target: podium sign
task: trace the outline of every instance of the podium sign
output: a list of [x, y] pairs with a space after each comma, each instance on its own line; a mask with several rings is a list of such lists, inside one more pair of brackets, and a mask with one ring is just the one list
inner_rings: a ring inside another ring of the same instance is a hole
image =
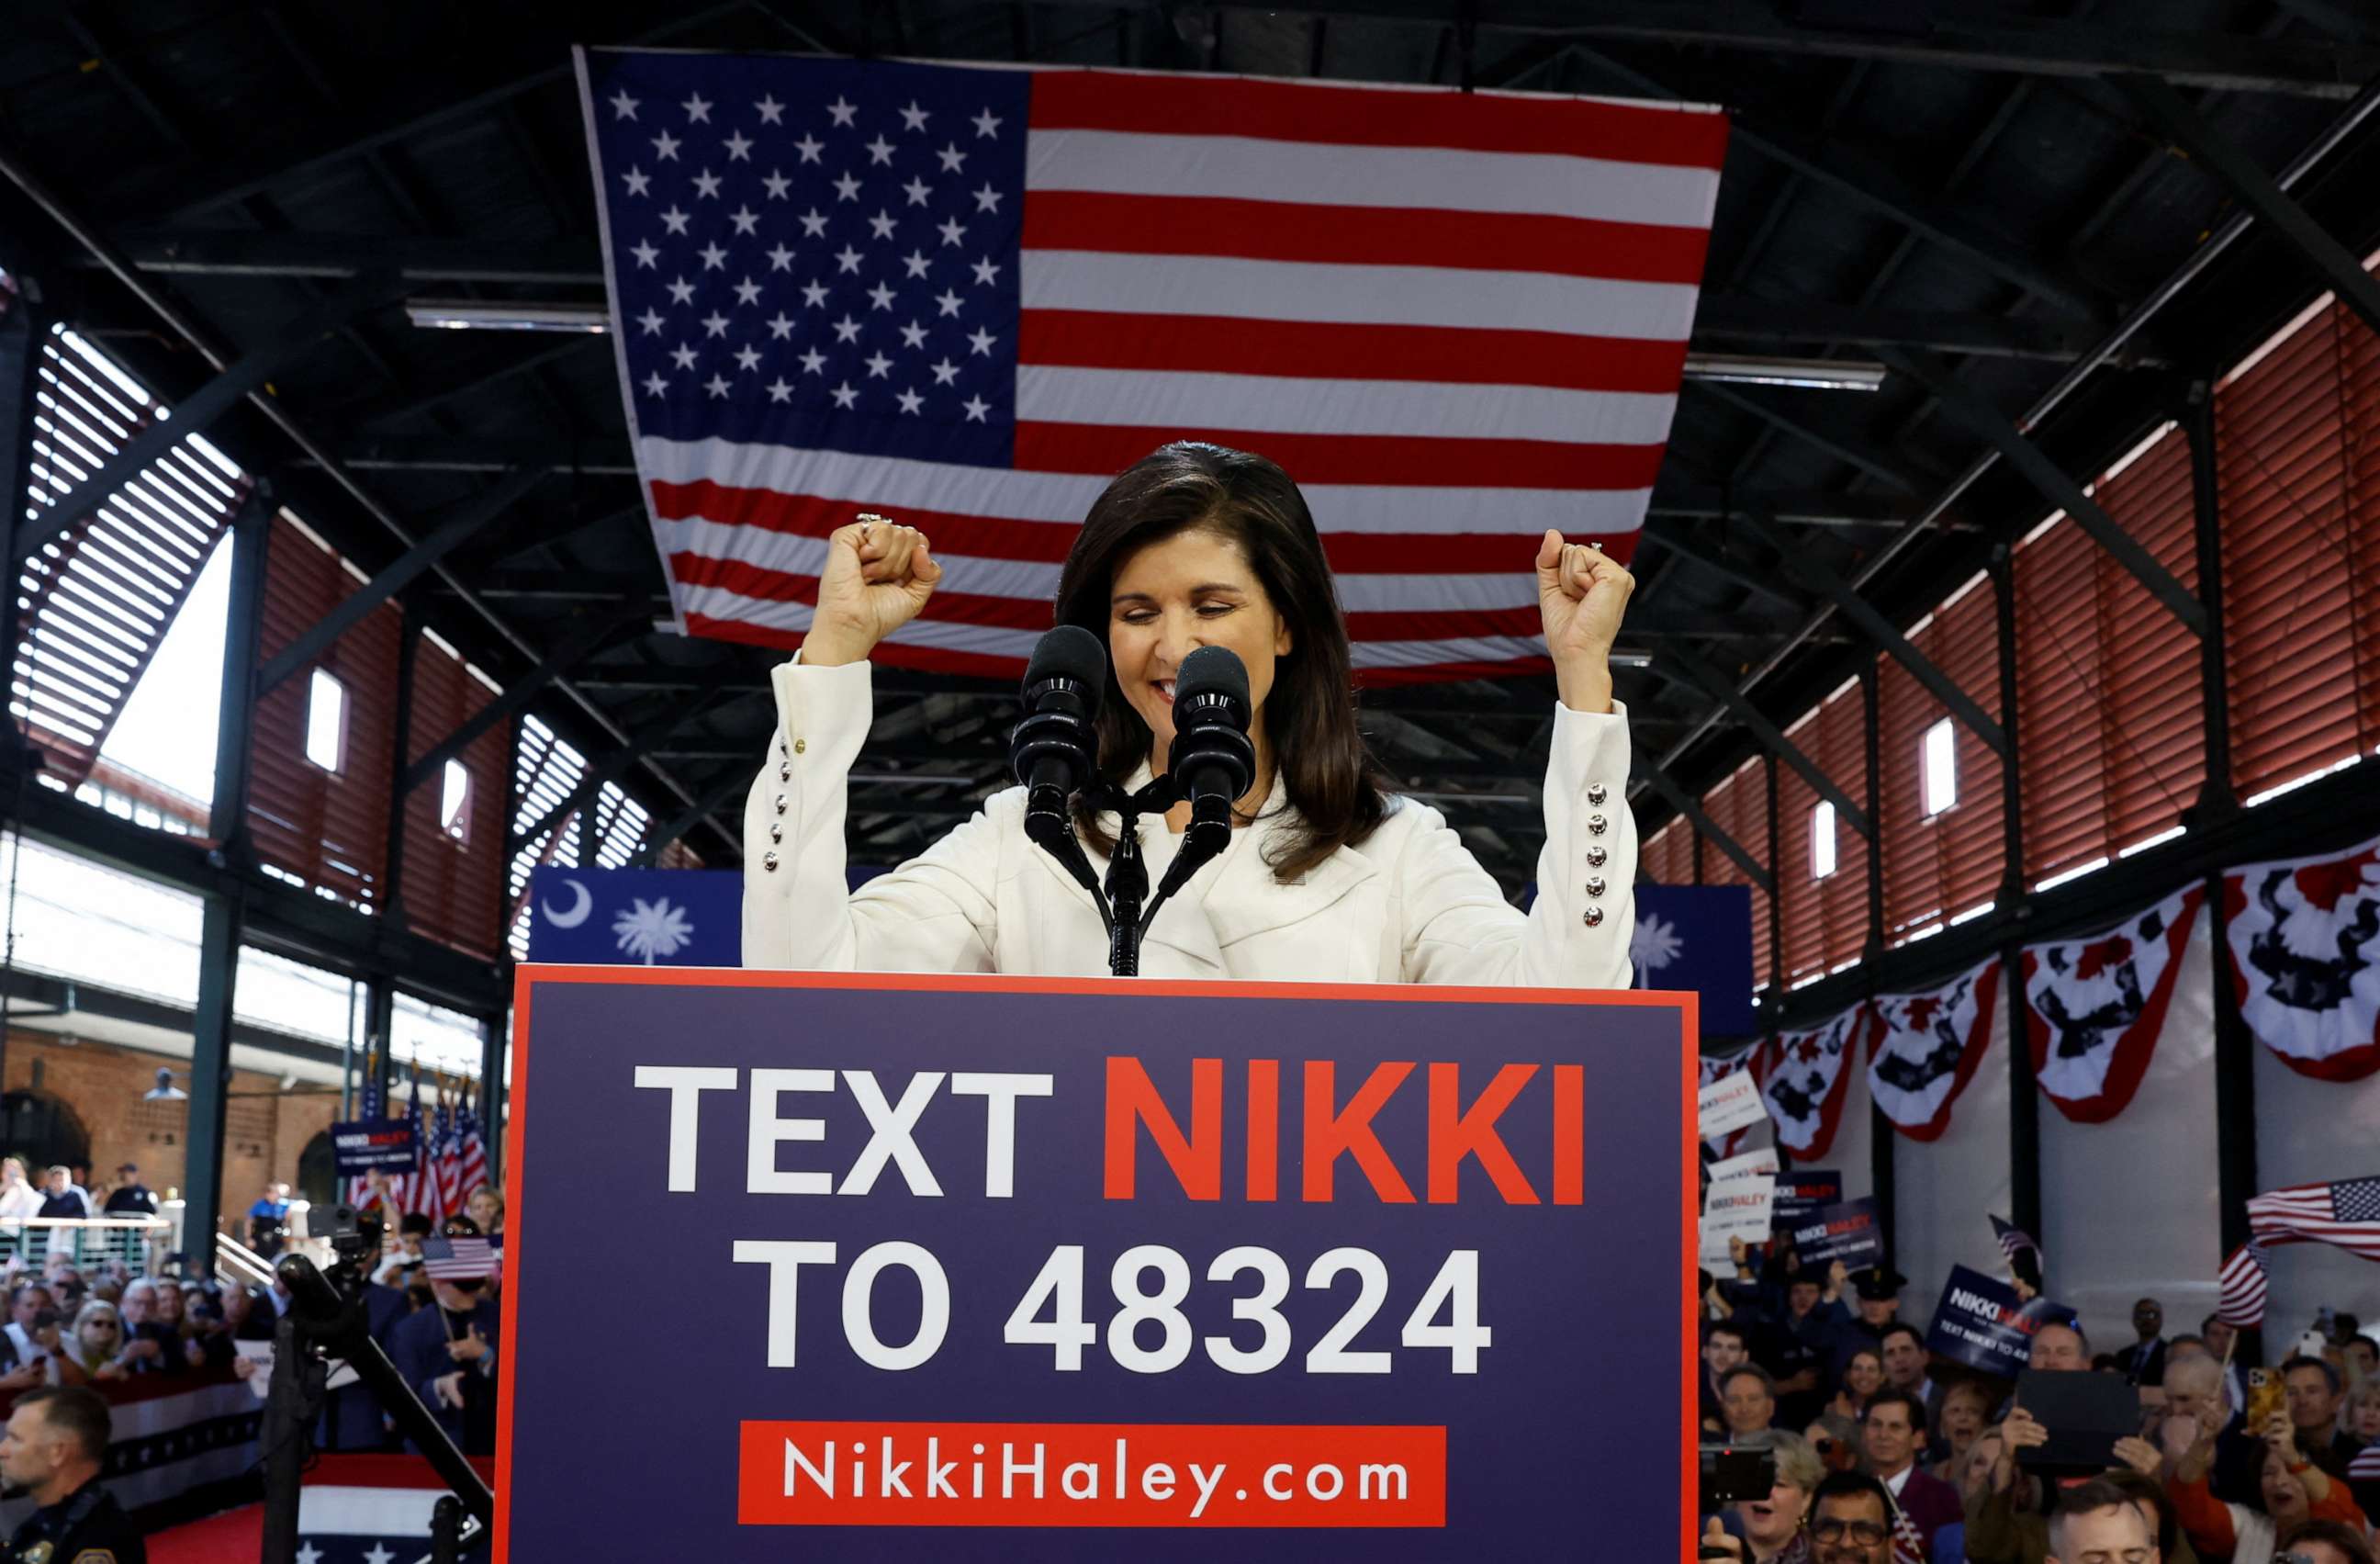
[[1696, 1084], [1691, 995], [523, 967], [516, 1017], [496, 1558], [752, 1559], [1409, 1560], [1670, 1557], [1693, 1527]]

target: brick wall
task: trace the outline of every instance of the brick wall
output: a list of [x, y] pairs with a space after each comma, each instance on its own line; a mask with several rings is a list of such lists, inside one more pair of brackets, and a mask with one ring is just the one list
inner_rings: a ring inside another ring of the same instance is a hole
[[[11, 1032], [6, 1047], [5, 1089], [11, 1093], [30, 1090], [64, 1106], [87, 1135], [95, 1197], [113, 1186], [115, 1167], [128, 1159], [141, 1167], [143, 1180], [163, 1198], [182, 1191], [188, 1164], [188, 1103], [143, 1101], [159, 1064], [174, 1063], [179, 1084], [188, 1084], [187, 1063], [105, 1043], [67, 1041], [43, 1032]], [[227, 1106], [225, 1179], [219, 1207], [236, 1223], [270, 1179], [296, 1183], [298, 1157], [308, 1142], [337, 1117], [338, 1097], [334, 1092], [284, 1094], [277, 1075], [235, 1069]], [[0, 1154], [14, 1154], [20, 1148], [0, 1145]]]

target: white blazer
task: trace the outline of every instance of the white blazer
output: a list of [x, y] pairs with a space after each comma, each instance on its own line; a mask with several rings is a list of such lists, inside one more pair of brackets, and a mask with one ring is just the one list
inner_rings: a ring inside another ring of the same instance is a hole
[[[1627, 987], [1637, 837], [1625, 798], [1630, 747], [1623, 709], [1604, 715], [1557, 707], [1544, 793], [1546, 840], [1538, 861], [1538, 898], [1526, 915], [1513, 908], [1437, 811], [1401, 798], [1365, 842], [1340, 849], [1292, 884], [1277, 883], [1264, 858], [1288, 808], [1278, 778], [1264, 813], [1157, 912], [1142, 945], [1141, 974], [1148, 977], [1596, 987]], [[1105, 976], [1108, 941], [1093, 898], [1023, 833], [1025, 788], [1008, 788], [915, 860], [846, 892], [847, 777], [872, 722], [871, 670], [866, 663], [815, 669], [795, 662], [772, 670], [779, 728], [772, 754], [750, 788], [745, 817], [744, 963], [746, 967]], [[1161, 818], [1145, 817], [1139, 826], [1153, 886], [1171, 859], [1173, 841]], [[1095, 870], [1103, 879], [1107, 861], [1086, 844]]]

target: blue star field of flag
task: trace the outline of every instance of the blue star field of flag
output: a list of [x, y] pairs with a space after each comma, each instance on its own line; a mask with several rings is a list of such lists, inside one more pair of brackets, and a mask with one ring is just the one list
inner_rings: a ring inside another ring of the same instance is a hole
[[2331, 1190], [2337, 1219], [2342, 1222], [2380, 1222], [2380, 1178], [2362, 1178], [2337, 1182]]
[[686, 442], [711, 438], [988, 466], [1007, 466], [1012, 450], [1029, 73], [845, 60], [591, 51], [585, 56], [621, 356], [638, 433]]

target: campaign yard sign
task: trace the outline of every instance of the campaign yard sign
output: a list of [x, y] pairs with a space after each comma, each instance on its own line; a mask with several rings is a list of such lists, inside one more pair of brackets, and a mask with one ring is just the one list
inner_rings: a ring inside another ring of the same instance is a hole
[[1865, 1197], [1824, 1207], [1787, 1228], [1779, 1222], [1802, 1265], [1824, 1269], [1838, 1260], [1852, 1271], [1881, 1263], [1883, 1257], [1876, 1203], [1873, 1198]]
[[[523, 967], [516, 1023], [496, 1558], [842, 1559], [1395, 1561], [1536, 1558], [1598, 1539], [1621, 1558], [1670, 1557], [1694, 1525], [1693, 1298], [1698, 1140], [1692, 996], [1634, 993]], [[638, 1421], [669, 1435], [639, 1448], [634, 1482], [590, 1481], [587, 1434], [620, 1418], [617, 1330], [583, 1302], [616, 1284], [618, 1256], [582, 1236], [590, 1200], [693, 1312], [673, 1322], [669, 1373], [640, 1382]], [[1658, 1286], [1609, 1254], [1651, 1257]], [[1581, 1416], [1586, 1404], [1627, 1405], [1628, 1418]]]
[[2040, 1297], [2026, 1302], [2006, 1283], [1959, 1265], [1953, 1266], [1929, 1330], [1925, 1346], [1934, 1356], [1970, 1369], [2014, 1379], [2028, 1364], [2033, 1338], [2046, 1324], [2072, 1322], [2072, 1312]]
[[1775, 1185], [1774, 1225], [1779, 1230], [1789, 1230], [1808, 1221], [1822, 1207], [1842, 1202], [1842, 1175], [1838, 1170], [1797, 1168], [1779, 1173]]
[[1718, 1140], [1733, 1131], [1766, 1119], [1767, 1112], [1758, 1083], [1749, 1069], [1737, 1069], [1700, 1088], [1698, 1116], [1703, 1139]]
[[374, 1168], [412, 1170], [416, 1164], [415, 1131], [408, 1120], [384, 1118], [334, 1122], [331, 1127], [335, 1170], [340, 1179], [362, 1176]]

